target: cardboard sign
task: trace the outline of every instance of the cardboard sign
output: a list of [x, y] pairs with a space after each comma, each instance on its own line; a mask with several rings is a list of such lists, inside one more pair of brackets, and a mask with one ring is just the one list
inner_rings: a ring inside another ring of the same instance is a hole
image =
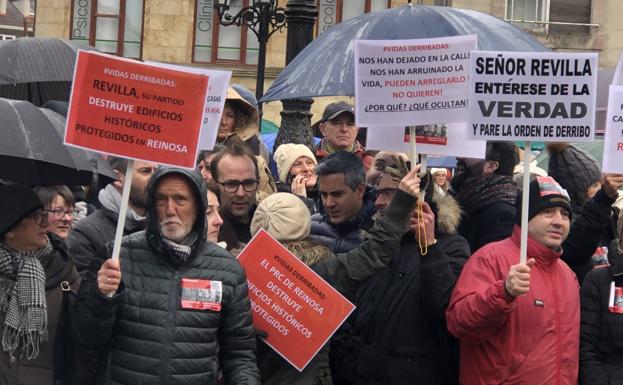
[[200, 150], [212, 150], [215, 144], [222, 113], [227, 94], [228, 87], [232, 73], [231, 71], [214, 70], [210, 69], [191, 67], [146, 61], [146, 63], [159, 65], [163, 67], [185, 71], [193, 73], [206, 75], [210, 79], [206, 100], [198, 149]]
[[623, 173], [623, 86], [619, 85], [611, 85], [609, 89], [608, 109], [607, 113], [606, 128], [604, 140], [604, 146], [602, 171], [606, 173]]
[[355, 40], [355, 76], [356, 124], [360, 127], [397, 126], [432, 124], [440, 122], [466, 122], [468, 114], [468, 84], [470, 51], [477, 48], [477, 35], [460, 36], [428, 39], [398, 40]]
[[508, 140], [582, 142], [593, 141], [595, 126], [595, 109], [597, 74], [597, 53], [592, 53], [508, 52], [473, 51], [471, 55], [470, 96], [470, 135], [475, 138], [489, 140]]
[[[416, 140], [418, 153], [432, 155], [464, 157], [482, 159], [485, 157], [486, 145], [486, 141], [478, 140], [468, 140], [468, 130], [467, 123], [449, 123], [443, 124], [416, 126]], [[367, 134], [368, 149], [390, 151], [408, 153], [411, 151], [409, 132], [409, 127], [374, 127], [368, 129]]]
[[93, 52], [79, 51], [76, 63], [65, 138], [65, 144], [124, 157], [189, 168], [194, 168], [208, 84], [208, 77]]
[[265, 342], [301, 372], [354, 309], [355, 306], [265, 231], [261, 229], [240, 253], [238, 259], [246, 271], [254, 325], [257, 329], [266, 331], [268, 335]]

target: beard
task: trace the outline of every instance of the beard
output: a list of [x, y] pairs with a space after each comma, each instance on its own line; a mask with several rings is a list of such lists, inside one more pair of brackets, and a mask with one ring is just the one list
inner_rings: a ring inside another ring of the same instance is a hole
[[450, 182], [450, 185], [455, 192], [460, 192], [462, 187], [466, 181], [474, 177], [480, 176], [483, 172], [484, 168], [484, 161], [483, 161], [471, 166], [467, 166], [463, 159], [457, 159], [457, 167], [455, 173]]
[[145, 190], [135, 186], [131, 185], [130, 193], [129, 197], [129, 201], [132, 206], [139, 209], [146, 210], [147, 206], [147, 198]]

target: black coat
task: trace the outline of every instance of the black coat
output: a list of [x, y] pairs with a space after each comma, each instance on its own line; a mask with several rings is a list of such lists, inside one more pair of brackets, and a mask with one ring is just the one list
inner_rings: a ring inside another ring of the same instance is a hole
[[372, 277], [359, 294], [350, 352], [342, 366], [348, 371], [340, 374], [341, 379], [351, 377], [356, 385], [435, 384], [450, 384], [457, 379], [451, 344], [445, 325], [445, 312], [457, 277], [451, 266], [450, 258], [468, 258], [470, 254], [466, 241], [458, 235], [444, 235], [438, 238], [438, 243], [428, 248], [428, 255], [421, 257], [419, 247], [412, 234], [407, 234], [403, 239], [400, 253], [389, 266]]
[[459, 228], [459, 233], [468, 243], [472, 254], [486, 244], [508, 238], [511, 234], [516, 221], [517, 212], [514, 204], [503, 202], [496, 202], [464, 217]]
[[[191, 246], [191, 254], [182, 260], [167, 245], [160, 232], [155, 207], [155, 189], [159, 181], [171, 172], [184, 175], [192, 181], [198, 213], [204, 213], [207, 205], [205, 187], [198, 173], [186, 170], [161, 167], [152, 176], [148, 190], [148, 217], [146, 230], [124, 237], [119, 256], [123, 282], [115, 296], [109, 297], [102, 295], [97, 286], [98, 263], [92, 264], [80, 288], [79, 301], [73, 324], [73, 338], [82, 345], [98, 349], [103, 352], [98, 371], [100, 382], [107, 385], [164, 384], [173, 385], [216, 384], [218, 370], [222, 371], [227, 385], [254, 385], [260, 383], [256, 362], [256, 345], [245, 273], [241, 265], [225, 250], [203, 238], [206, 228], [205, 215], [197, 215], [193, 229], [199, 237]], [[183, 285], [183, 278], [210, 281], [212, 289], [209, 293]], [[190, 302], [210, 298], [215, 306], [202, 309], [191, 308], [182, 300], [184, 294]], [[96, 256], [100, 262], [110, 257], [113, 244], [109, 244]]]
[[592, 268], [592, 263], [591, 259], [597, 247], [608, 244], [610, 240], [605, 237], [612, 225], [611, 216], [612, 215], [611, 206], [615, 201], [607, 196], [603, 190], [600, 190], [593, 198], [587, 201], [580, 211], [574, 213], [573, 220], [568, 237], [562, 244], [563, 252], [561, 259], [567, 263], [577, 275], [580, 283], [582, 282], [585, 276]]
[[[611, 282], [615, 282], [616, 286], [623, 287], [623, 275], [613, 276], [611, 268], [600, 268], [591, 271], [587, 274], [581, 287], [581, 334], [580, 357], [580, 385], [623, 385], [623, 314], [611, 313], [608, 308]], [[610, 247], [611, 259], [618, 258], [619, 263], [623, 263], [623, 256], [618, 255], [614, 247]]]
[[[114, 240], [118, 216], [117, 214], [109, 210], [103, 208], [96, 211], [92, 214], [80, 220], [73, 228], [66, 240], [67, 245], [74, 258], [76, 267], [79, 273], [84, 274], [94, 260], [97, 252], [106, 244]], [[124, 236], [133, 232], [140, 231], [144, 227], [138, 227], [131, 231], [124, 229]]]

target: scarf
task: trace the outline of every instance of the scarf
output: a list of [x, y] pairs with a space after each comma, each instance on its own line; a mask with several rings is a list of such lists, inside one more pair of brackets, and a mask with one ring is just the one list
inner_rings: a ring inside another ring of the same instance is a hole
[[471, 178], [464, 183], [456, 197], [464, 211], [468, 214], [474, 213], [482, 208], [498, 202], [503, 202], [515, 205], [517, 190], [516, 184], [513, 181], [511, 176], [491, 174], [489, 175], [483, 175]]
[[[118, 215], [121, 203], [121, 194], [111, 183], [99, 192], [98, 199], [104, 208]], [[127, 231], [132, 232], [138, 228], [142, 228], [142, 224], [145, 220], [145, 218], [136, 213], [132, 208], [128, 206], [126, 216], [124, 227]]]
[[2, 350], [12, 355], [20, 348], [20, 358], [24, 356], [31, 361], [39, 355], [39, 344], [47, 340], [48, 336], [47, 327], [47, 308], [45, 287], [46, 281], [46, 275], [40, 259], [52, 253], [53, 249], [49, 240], [43, 248], [31, 251], [18, 251], [0, 242], [0, 310], [4, 315], [4, 322], [2, 336]]
[[163, 236], [162, 238], [166, 248], [172, 257], [181, 261], [184, 263], [188, 262], [192, 251], [192, 247], [198, 239], [198, 234], [194, 231], [193, 231], [179, 243], [174, 242], [168, 239]]

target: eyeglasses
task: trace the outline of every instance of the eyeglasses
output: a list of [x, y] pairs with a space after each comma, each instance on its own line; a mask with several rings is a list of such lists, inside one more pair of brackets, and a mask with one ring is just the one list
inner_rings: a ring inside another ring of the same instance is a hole
[[47, 213], [51, 214], [54, 219], [62, 219], [65, 215], [74, 216], [78, 214], [78, 210], [74, 208], [68, 210], [58, 207], [59, 208], [51, 209], [44, 209], [43, 211], [47, 212]]
[[47, 224], [48, 216], [48, 212], [45, 211], [47, 210], [38, 210], [34, 212], [29, 216], [34, 219], [34, 221], [36, 225], [40, 226], [45, 221]]
[[219, 182], [223, 187], [226, 192], [233, 193], [237, 192], [241, 184], [245, 192], [253, 192], [257, 189], [258, 181], [254, 179], [246, 179], [242, 181], [234, 180], [228, 180], [223, 182]]

